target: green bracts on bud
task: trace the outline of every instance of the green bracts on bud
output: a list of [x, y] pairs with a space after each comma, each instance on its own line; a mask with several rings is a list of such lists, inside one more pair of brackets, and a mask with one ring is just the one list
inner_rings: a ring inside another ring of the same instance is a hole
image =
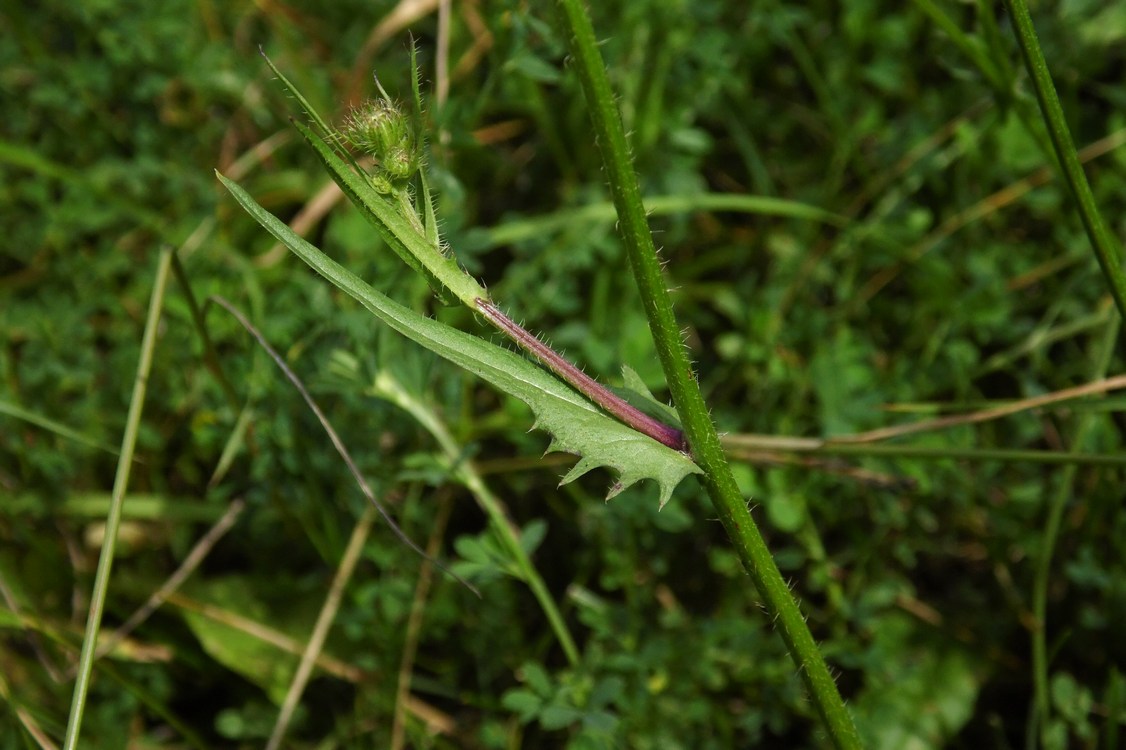
[[353, 111], [343, 126], [342, 135], [350, 143], [358, 149], [374, 157], [378, 164], [378, 171], [372, 175], [372, 183], [380, 193], [389, 193], [400, 187], [419, 170], [421, 161], [420, 145], [410, 118], [400, 110], [398, 106], [388, 99], [382, 98], [368, 101]]

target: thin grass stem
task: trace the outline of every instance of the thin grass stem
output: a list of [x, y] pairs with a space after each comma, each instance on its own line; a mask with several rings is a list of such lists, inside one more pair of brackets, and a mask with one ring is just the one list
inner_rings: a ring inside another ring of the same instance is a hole
[[445, 425], [434, 412], [408, 392], [390, 373], [384, 370], [376, 377], [375, 392], [411, 414], [436, 440], [449, 461], [455, 465], [457, 477], [471, 493], [487, 516], [510, 556], [518, 577], [528, 585], [547, 619], [570, 665], [577, 665], [579, 661], [578, 648], [547, 586], [520, 543], [517, 531], [499, 499], [494, 495], [472, 463], [464, 460], [464, 450], [457, 443]]
[[339, 455], [349, 470], [361, 491], [369, 502], [374, 507], [397, 538], [425, 560], [433, 564], [479, 596], [479, 590], [435, 560], [430, 559], [422, 548], [405, 534], [385, 506], [377, 497], [365, 479], [344, 443], [326, 416], [302, 382], [255, 326], [230, 302], [219, 296], [211, 296], [208, 301], [213, 301], [227, 311], [248, 331], [258, 344], [269, 356], [299, 393], [322, 427]]
[[1036, 34], [1026, 0], [1005, 0], [1005, 5], [1011, 15], [1017, 39], [1057, 156], [1061, 163], [1066, 181], [1076, 202], [1076, 207], [1120, 314], [1126, 319], [1126, 273], [1123, 269], [1121, 249], [1103, 220], [1082, 167], [1059, 99]]
[[[311, 676], [317, 658], [322, 651], [329, 631], [339, 610], [344, 590], [354, 573], [378, 512], [375, 506], [367, 505], [353, 529], [347, 545], [292, 679], [265, 749], [276, 750], [280, 747], [299, 702]], [[432, 564], [433, 557], [427, 556], [426, 563]]]
[[[1049, 746], [1048, 727], [1051, 714], [1051, 698], [1049, 690], [1049, 659], [1047, 643], [1047, 599], [1055, 549], [1068, 500], [1074, 497], [1074, 481], [1079, 465], [1073, 464], [1062, 469], [1057, 490], [1050, 500], [1042, 534], [1032, 592], [1032, 610], [1035, 626], [1032, 636], [1032, 662], [1036, 715], [1036, 721], [1043, 746]], [[1093, 368], [1093, 377], [1101, 378], [1108, 368], [1121, 327], [1121, 319], [1112, 319], [1100, 344], [1101, 348], [1095, 353], [1096, 361]], [[1079, 417], [1071, 445], [1072, 450], [1080, 449], [1095, 425], [1096, 412], [1085, 412]]]
[[107, 595], [124, 501], [130, 475], [156, 342], [157, 330], [161, 315], [174, 249], [165, 246], [160, 253], [142, 341], [139, 360], [119, 455], [104, 539], [98, 563], [64, 742], [64, 750], [73, 750], [77, 747], [105, 603]]

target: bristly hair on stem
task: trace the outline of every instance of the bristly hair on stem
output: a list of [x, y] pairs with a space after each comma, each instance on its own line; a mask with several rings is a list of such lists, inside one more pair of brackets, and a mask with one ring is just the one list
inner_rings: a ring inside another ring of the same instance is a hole
[[689, 449], [683, 432], [652, 417], [633, 406], [592, 378], [499, 310], [493, 303], [478, 297], [475, 301], [478, 309], [486, 319], [549, 369], [604, 410], [628, 426], [675, 450], [687, 453]]

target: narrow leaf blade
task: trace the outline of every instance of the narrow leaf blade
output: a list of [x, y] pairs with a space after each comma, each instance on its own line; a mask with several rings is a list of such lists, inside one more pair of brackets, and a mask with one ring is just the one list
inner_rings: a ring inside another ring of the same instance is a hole
[[[255, 202], [239, 185], [216, 173], [238, 202], [268, 231], [317, 272], [365, 306], [374, 315], [396, 331], [484, 379], [498, 389], [528, 403], [536, 417], [536, 426], [552, 434], [551, 449], [581, 455], [579, 474], [596, 466], [606, 466], [620, 473], [613, 493], [649, 477], [659, 484], [661, 506], [667, 502], [677, 484], [688, 474], [701, 472], [692, 459], [608, 417], [565, 384], [513, 352], [419, 314], [391, 300], [320, 251]], [[574, 470], [564, 478], [564, 483], [578, 476]]]
[[332, 149], [303, 124], [295, 122], [296, 127], [320, 158], [326, 169], [348, 197], [376, 228], [387, 243], [411, 268], [425, 277], [433, 290], [444, 302], [452, 302], [449, 293], [471, 307], [475, 298], [487, 296], [485, 290], [457, 264], [455, 260], [442, 254], [437, 244], [430, 244], [421, 229], [402, 214], [398, 206], [376, 191], [368, 181], [351, 169], [336, 155]]

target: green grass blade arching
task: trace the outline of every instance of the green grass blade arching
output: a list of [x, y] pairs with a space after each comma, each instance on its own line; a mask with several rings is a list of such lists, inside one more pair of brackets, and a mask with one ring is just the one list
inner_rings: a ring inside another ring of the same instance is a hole
[[118, 449], [112, 445], [100, 441], [62, 423], [27, 410], [12, 402], [0, 400], [0, 415], [6, 415], [54, 434], [62, 438], [70, 440], [88, 447], [111, 453], [116, 454]]
[[772, 614], [832, 742], [839, 748], [856, 748], [861, 745], [855, 726], [803, 616], [768, 549], [738, 489], [702, 395], [693, 376], [648, 225], [637, 177], [630, 159], [624, 129], [612, 95], [605, 66], [598, 49], [591, 21], [581, 0], [560, 0], [569, 47], [592, 119], [634, 278], [637, 283], [661, 363], [694, 456], [703, 471], [703, 481], [736, 551]]
[[676, 485], [688, 474], [700, 472], [690, 458], [608, 417], [568, 386], [513, 352], [419, 314], [389, 299], [306, 241], [262, 207], [238, 185], [219, 174], [219, 178], [238, 202], [269, 232], [326, 279], [364, 305], [374, 315], [395, 330], [528, 404], [536, 415], [537, 426], [552, 434], [551, 449], [581, 455], [580, 461], [563, 479], [569, 481], [596, 467], [606, 465], [619, 473], [618, 482], [611, 494], [646, 477], [658, 482], [662, 504], [667, 501]]
[[[726, 193], [694, 194], [652, 196], [644, 199], [646, 211], [651, 216], [679, 215], [694, 212], [735, 212], [764, 216], [778, 216], [822, 223], [837, 227], [845, 227], [850, 223], [847, 217], [804, 203], [767, 196], [742, 195]], [[531, 216], [514, 218], [480, 232], [483, 246], [492, 247], [513, 243], [586, 224], [611, 223], [618, 217], [611, 202], [598, 202], [571, 209], [554, 212], [546, 216]]]

